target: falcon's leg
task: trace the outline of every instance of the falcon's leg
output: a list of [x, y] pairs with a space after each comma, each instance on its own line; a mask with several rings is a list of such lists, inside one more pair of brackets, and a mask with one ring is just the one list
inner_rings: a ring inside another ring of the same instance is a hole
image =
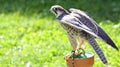
[[80, 48], [84, 49], [86, 45], [85, 42], [85, 40], [83, 38], [79, 37], [77, 39], [78, 45], [77, 46], [77, 50], [74, 52], [78, 55], [79, 54], [79, 50]]
[[86, 45], [85, 42], [86, 41], [82, 38], [78, 37], [78, 44], [77, 49], [81, 48], [84, 49]]
[[72, 51], [75, 51], [77, 48], [77, 43], [76, 38], [72, 35], [68, 33], [68, 37], [72, 47]]
[[70, 41], [72, 48], [72, 52], [70, 57], [74, 55], [72, 54], [75, 54], [75, 52], [77, 49], [77, 42], [75, 37], [69, 33], [68, 32], [68, 37]]

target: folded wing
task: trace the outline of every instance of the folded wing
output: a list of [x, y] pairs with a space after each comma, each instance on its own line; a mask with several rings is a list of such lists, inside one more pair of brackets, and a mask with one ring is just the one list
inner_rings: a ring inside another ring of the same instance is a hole
[[77, 29], [82, 30], [89, 34], [93, 35], [95, 37], [99, 38], [97, 34], [95, 34], [92, 30], [82, 23], [76, 18], [76, 17], [70, 15], [66, 16], [60, 20], [59, 21], [63, 23], [73, 27]]
[[115, 44], [111, 39], [104, 31], [101, 27], [100, 29], [100, 26], [89, 16], [84, 12], [80, 10], [72, 8], [70, 10], [72, 15], [78, 19], [79, 19], [79, 21], [83, 23], [85, 26], [91, 30], [91, 33], [93, 31], [96, 36], [101, 39], [114, 48], [118, 50], [117, 46]]

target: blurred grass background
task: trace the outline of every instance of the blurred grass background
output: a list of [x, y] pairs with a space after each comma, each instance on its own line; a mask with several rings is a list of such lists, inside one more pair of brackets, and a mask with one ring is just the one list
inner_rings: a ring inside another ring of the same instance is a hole
[[[102, 28], [106, 31], [120, 49], [120, 0], [63, 0], [14, 0], [0, 0], [0, 67], [67, 67], [65, 62], [64, 57], [67, 53], [71, 51], [71, 47], [67, 37], [66, 33], [60, 26], [54, 15], [49, 12], [50, 7], [53, 5], [57, 4], [62, 6], [68, 9], [72, 7], [75, 8], [85, 11], [93, 17]], [[104, 52], [109, 62], [109, 67], [120, 67], [120, 52], [117, 51], [109, 46], [105, 45], [107, 44], [101, 41], [102, 40], [97, 40], [100, 46]], [[93, 52], [95, 55], [95, 62], [94, 67], [103, 67], [102, 63], [92, 48], [88, 43], [86, 49], [86, 52]]]

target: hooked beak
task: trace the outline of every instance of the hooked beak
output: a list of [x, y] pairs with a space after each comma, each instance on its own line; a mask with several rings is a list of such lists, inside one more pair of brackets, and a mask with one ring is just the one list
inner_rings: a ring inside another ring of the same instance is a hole
[[57, 13], [54, 8], [55, 7], [51, 7], [49, 11], [55, 14], [56, 16], [57, 14]]

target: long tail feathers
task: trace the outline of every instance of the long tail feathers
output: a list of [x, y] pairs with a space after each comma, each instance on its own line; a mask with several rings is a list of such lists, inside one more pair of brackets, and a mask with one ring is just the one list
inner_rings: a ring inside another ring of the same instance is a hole
[[104, 55], [104, 54], [100, 48], [97, 44], [97, 43], [94, 38], [95, 37], [89, 37], [88, 41], [92, 47], [93, 47], [95, 51], [98, 55], [102, 62], [106, 65], [108, 65], [108, 63]]

